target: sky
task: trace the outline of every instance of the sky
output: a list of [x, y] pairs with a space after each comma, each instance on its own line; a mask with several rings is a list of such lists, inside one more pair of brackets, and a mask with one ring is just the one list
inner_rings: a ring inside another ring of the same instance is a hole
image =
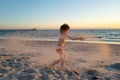
[[0, 29], [30, 29], [36, 27], [34, 28], [41, 29], [55, 29], [59, 28], [59, 26], [65, 23], [69, 24], [72, 29], [120, 29], [120, 0], [0, 0]]

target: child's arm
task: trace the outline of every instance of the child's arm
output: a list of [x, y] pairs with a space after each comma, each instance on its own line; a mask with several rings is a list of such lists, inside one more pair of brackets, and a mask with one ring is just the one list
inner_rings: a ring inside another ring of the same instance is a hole
[[67, 38], [68, 38], [72, 40], [84, 40], [84, 38], [80, 37], [74, 37], [67, 35], [66, 34]]

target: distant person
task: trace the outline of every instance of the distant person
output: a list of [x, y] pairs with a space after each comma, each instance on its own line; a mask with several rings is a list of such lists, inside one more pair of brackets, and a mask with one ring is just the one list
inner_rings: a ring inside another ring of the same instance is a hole
[[81, 37], [72, 37], [67, 34], [69, 32], [70, 28], [68, 24], [64, 24], [60, 26], [60, 35], [57, 45], [56, 51], [59, 55], [59, 59], [55, 60], [50, 66], [51, 68], [55, 66], [56, 64], [61, 63], [61, 68], [65, 67], [64, 66], [66, 55], [65, 57], [64, 49], [64, 45], [67, 37], [68, 38], [72, 40], [83, 40], [83, 38]]

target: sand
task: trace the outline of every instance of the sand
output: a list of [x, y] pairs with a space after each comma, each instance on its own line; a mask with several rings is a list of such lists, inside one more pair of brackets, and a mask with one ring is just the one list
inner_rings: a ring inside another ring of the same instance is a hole
[[49, 66], [55, 60], [59, 57], [55, 50], [56, 45], [56, 41], [28, 41], [10, 40], [0, 40], [0, 80], [120, 80], [120, 45], [118, 44], [110, 44], [90, 43], [86, 43], [70, 42], [66, 42], [65, 46], [65, 50], [66, 58], [64, 70], [60, 68], [60, 64], [56, 65], [53, 69], [50, 69]]

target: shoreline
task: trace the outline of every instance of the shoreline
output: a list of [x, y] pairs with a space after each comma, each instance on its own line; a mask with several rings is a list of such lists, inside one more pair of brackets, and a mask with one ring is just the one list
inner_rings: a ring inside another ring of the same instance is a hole
[[[74, 40], [66, 40], [66, 42], [75, 43], [86, 43], [99, 44], [109, 44], [107, 45], [111, 44], [116, 45], [120, 45], [120, 42], [114, 42], [104, 41], [98, 40], [94, 41], [96, 40], [89, 41], [85, 40], [86, 41]], [[34, 39], [26, 38], [15, 38], [17, 39], [12, 39], [14, 40], [27, 41], [31, 41], [40, 42], [42, 41], [45, 42], [43, 41], [48, 42], [57, 42], [59, 40], [57, 39], [45, 39], [33, 38]], [[11, 40], [11, 38], [0, 38], [0, 42], [2, 40]]]

